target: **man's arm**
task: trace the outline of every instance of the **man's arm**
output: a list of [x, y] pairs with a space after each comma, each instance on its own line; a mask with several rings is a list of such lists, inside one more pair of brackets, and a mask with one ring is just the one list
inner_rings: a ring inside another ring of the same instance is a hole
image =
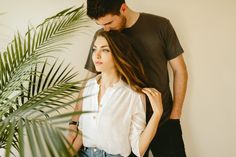
[[170, 65], [172, 69], [173, 73], [173, 95], [174, 99], [172, 113], [171, 111], [170, 119], [180, 119], [183, 105], [184, 100], [186, 92], [187, 86], [188, 74], [186, 66], [184, 59], [182, 55], [179, 55], [179, 56], [171, 60], [170, 61]]

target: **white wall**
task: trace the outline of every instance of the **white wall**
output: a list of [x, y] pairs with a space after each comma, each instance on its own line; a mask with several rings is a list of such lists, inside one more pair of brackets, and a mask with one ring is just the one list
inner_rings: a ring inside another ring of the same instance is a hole
[[[182, 117], [183, 134], [187, 153], [189, 157], [236, 157], [236, 152], [235, 146], [236, 140], [236, 105], [236, 97], [235, 93], [236, 87], [236, 73], [234, 69], [236, 66], [235, 60], [236, 56], [236, 0], [172, 0], [126, 0], [131, 8], [144, 12], [148, 12], [169, 18], [173, 25], [185, 50], [185, 57], [189, 72], [189, 86]], [[0, 12], [6, 12], [6, 14], [0, 16], [0, 50], [3, 50], [7, 43], [12, 39], [13, 33], [17, 30], [24, 34], [28, 24], [38, 25], [44, 18], [52, 15], [65, 8], [85, 1], [71, 0], [33, 0], [23, 0], [19, 1], [15, 0], [0, 0]], [[91, 39], [96, 27], [94, 25], [88, 34], [79, 35], [73, 39], [73, 44], [65, 54], [60, 54], [61, 57], [66, 59], [66, 62], [71, 62], [77, 69], [83, 73], [83, 67]]]

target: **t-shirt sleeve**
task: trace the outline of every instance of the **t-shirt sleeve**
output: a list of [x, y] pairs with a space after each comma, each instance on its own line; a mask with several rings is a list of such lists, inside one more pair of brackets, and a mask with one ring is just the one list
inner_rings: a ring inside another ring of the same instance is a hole
[[167, 59], [170, 60], [177, 57], [178, 56], [184, 52], [184, 51], [179, 41], [175, 31], [169, 20], [167, 20], [167, 21], [164, 32], [164, 37], [166, 49], [166, 51], [165, 51]]

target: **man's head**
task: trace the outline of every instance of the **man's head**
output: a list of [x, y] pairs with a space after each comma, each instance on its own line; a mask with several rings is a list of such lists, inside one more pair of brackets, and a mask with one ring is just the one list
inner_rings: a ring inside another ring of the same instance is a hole
[[103, 26], [105, 31], [114, 30], [122, 30], [124, 27], [125, 29], [126, 21], [125, 12], [127, 8], [126, 3], [125, 5], [125, 0], [87, 0], [87, 14], [90, 18], [95, 20], [97, 24]]

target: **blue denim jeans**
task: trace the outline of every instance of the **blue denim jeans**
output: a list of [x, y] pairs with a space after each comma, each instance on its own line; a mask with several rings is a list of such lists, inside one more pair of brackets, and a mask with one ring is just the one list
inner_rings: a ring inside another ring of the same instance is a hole
[[119, 155], [115, 155], [107, 153], [106, 152], [95, 147], [93, 148], [89, 147], [85, 147], [84, 149], [80, 151], [79, 156], [82, 157], [122, 157], [122, 156], [118, 154]]

